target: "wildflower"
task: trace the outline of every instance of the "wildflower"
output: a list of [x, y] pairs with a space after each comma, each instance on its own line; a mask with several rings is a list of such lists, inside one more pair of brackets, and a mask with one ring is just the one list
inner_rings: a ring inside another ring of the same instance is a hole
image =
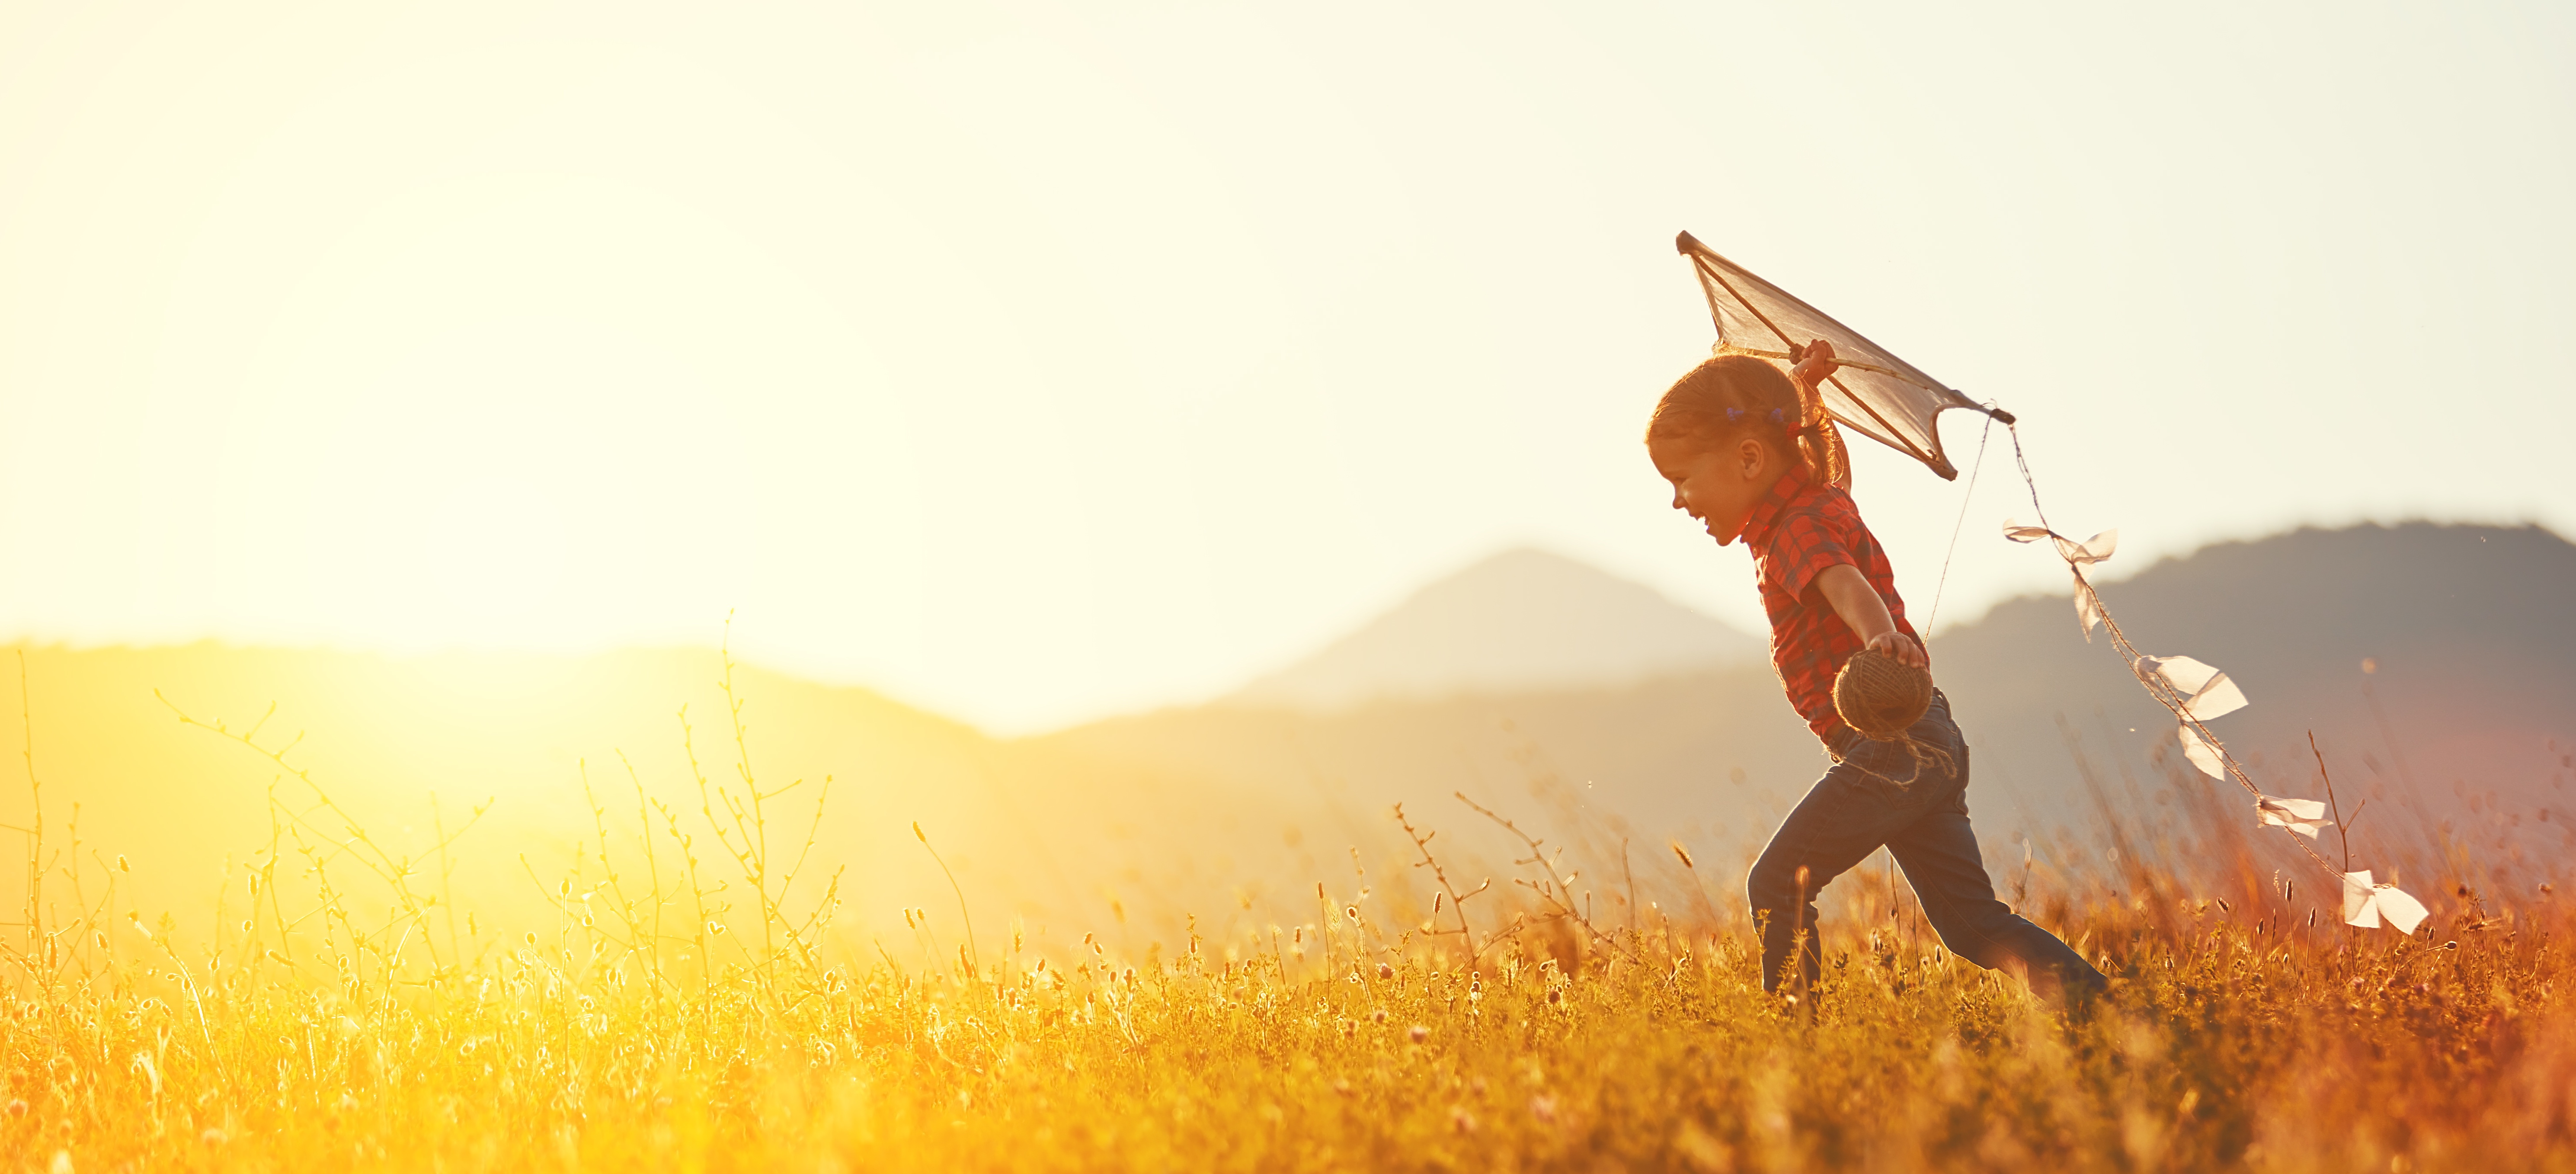
[[29, 1110], [26, 1100], [13, 1098], [7, 1103], [5, 1111], [10, 1118], [23, 1118]]
[[1383, 1024], [1388, 1017], [1387, 1013], [1382, 1007], [1372, 1012], [1371, 1021], [1375, 1024]]
[[1532, 1096], [1530, 1103], [1530, 1110], [1533, 1118], [1542, 1123], [1553, 1123], [1556, 1115], [1556, 1103], [1553, 1097], [1541, 1094]]
[[127, 859], [123, 854], [119, 854], [116, 861], [117, 871], [130, 873], [131, 869]]
[[1670, 847], [1686, 869], [1695, 869], [1695, 864], [1691, 856], [1678, 840], [1671, 842]]
[[1382, 980], [1391, 979], [1393, 975], [1392, 966], [1382, 961], [1377, 968], [1377, 977]]
[[1430, 1030], [1427, 1026], [1416, 1024], [1409, 1028], [1408, 1037], [1412, 1043], [1419, 1044], [1425, 1042], [1430, 1034]]
[[725, 931], [725, 927], [721, 922], [711, 921], [708, 924], [708, 932], [712, 935], [722, 935]]
[[1451, 1122], [1454, 1131], [1463, 1134], [1473, 1134], [1477, 1128], [1476, 1118], [1463, 1106], [1453, 1106]]
[[1345, 914], [1348, 919], [1355, 922], [1359, 920], [1359, 913], [1355, 905], [1346, 906]]
[[538, 943], [538, 939], [536, 934], [532, 931], [528, 931], [523, 936], [525, 944], [530, 947], [535, 947]]

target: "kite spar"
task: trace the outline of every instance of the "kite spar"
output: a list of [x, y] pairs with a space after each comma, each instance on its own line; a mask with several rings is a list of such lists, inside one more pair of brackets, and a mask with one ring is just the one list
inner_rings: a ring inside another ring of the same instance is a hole
[[1934, 420], [1940, 412], [1960, 408], [1980, 412], [2010, 426], [2016, 419], [2009, 413], [1974, 401], [1929, 376], [1838, 321], [1706, 247], [1686, 231], [1676, 238], [1677, 251], [1691, 260], [1718, 330], [1717, 353], [1751, 355], [1794, 363], [1797, 352], [1816, 339], [1831, 343], [1839, 370], [1819, 389], [1825, 409], [1839, 424], [1912, 456], [1946, 480], [1955, 480], [1959, 472], [1945, 456]]
[[2072, 573], [2079, 625], [2089, 643], [2097, 626], [2105, 630], [2112, 646], [2146, 690], [2178, 720], [2178, 737], [2188, 762], [2215, 779], [2235, 782], [2253, 797], [2259, 825], [2284, 827], [2294, 845], [2340, 886], [2346, 923], [2372, 929], [2385, 921], [2401, 933], [2411, 934], [2429, 914], [2420, 902], [2394, 885], [2375, 881], [2371, 869], [2352, 870], [2347, 823], [2344, 859], [2339, 867], [2307, 842], [2338, 820], [2326, 818], [2326, 803], [2266, 795], [2204, 723], [2249, 704], [2227, 674], [2190, 657], [2147, 655], [2134, 646], [2103, 603], [2083, 568], [2109, 559], [2118, 541], [2114, 530], [2079, 543], [2050, 528], [2019, 440], [2016, 417], [2000, 408], [1978, 404], [1885, 350], [1850, 328], [1729, 260], [1684, 231], [1676, 239], [1677, 250], [1691, 260], [1718, 331], [1718, 354], [1743, 354], [1795, 364], [1799, 352], [1816, 339], [1831, 343], [1838, 369], [1818, 391], [1827, 412], [1843, 426], [1906, 453], [1949, 481], [1959, 472], [1944, 455], [1935, 422], [1941, 412], [1962, 407], [2006, 426], [2039, 523], [2030, 527], [2006, 520], [2005, 538], [2026, 544], [2049, 537]]

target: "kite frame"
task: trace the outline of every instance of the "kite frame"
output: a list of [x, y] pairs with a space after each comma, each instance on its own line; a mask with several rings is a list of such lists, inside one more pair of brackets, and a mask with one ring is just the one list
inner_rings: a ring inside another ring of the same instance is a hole
[[[1801, 345], [1730, 283], [1722, 269], [1731, 269], [1761, 281], [1752, 271], [1713, 251], [1685, 230], [1676, 237], [1676, 251], [1690, 258], [1722, 340], [1716, 350], [1796, 363]], [[2008, 425], [2016, 422], [2014, 415], [1989, 405], [1982, 405], [1916, 369], [1897, 370], [1874, 364], [1837, 358], [1838, 365], [1881, 375], [1932, 394], [1937, 402], [1926, 426], [1930, 442], [1928, 449], [1907, 439], [1902, 431], [1834, 375], [1826, 380], [1868, 418], [1856, 419], [1828, 403], [1823, 406], [1829, 416], [1854, 431], [1913, 457], [1945, 480], [1956, 480], [1958, 471], [1945, 455], [1938, 428], [1939, 413], [1958, 408], [1973, 410]], [[1748, 347], [1727, 339], [1720, 290], [1777, 336], [1784, 349], [1777, 351]], [[1773, 285], [1769, 288], [1804, 307], [1810, 313], [1886, 354], [1858, 331]]]

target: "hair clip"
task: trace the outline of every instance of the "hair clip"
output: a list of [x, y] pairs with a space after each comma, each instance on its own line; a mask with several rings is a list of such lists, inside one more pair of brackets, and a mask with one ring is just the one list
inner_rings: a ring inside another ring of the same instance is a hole
[[1746, 417], [1743, 408], [1730, 406], [1725, 409], [1726, 418], [1731, 422], [1740, 422]]

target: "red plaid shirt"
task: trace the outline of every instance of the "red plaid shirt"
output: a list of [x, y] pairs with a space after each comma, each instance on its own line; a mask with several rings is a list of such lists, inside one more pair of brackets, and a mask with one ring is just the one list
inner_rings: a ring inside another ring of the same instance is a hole
[[1900, 632], [1915, 637], [1894, 584], [1891, 565], [1846, 491], [1816, 482], [1802, 464], [1793, 464], [1753, 509], [1741, 538], [1754, 557], [1757, 581], [1771, 626], [1773, 662], [1793, 707], [1821, 738], [1840, 722], [1832, 697], [1833, 680], [1848, 658], [1865, 646], [1861, 638], [1837, 615], [1815, 584], [1818, 576], [1835, 565], [1854, 565], [1883, 599]]

